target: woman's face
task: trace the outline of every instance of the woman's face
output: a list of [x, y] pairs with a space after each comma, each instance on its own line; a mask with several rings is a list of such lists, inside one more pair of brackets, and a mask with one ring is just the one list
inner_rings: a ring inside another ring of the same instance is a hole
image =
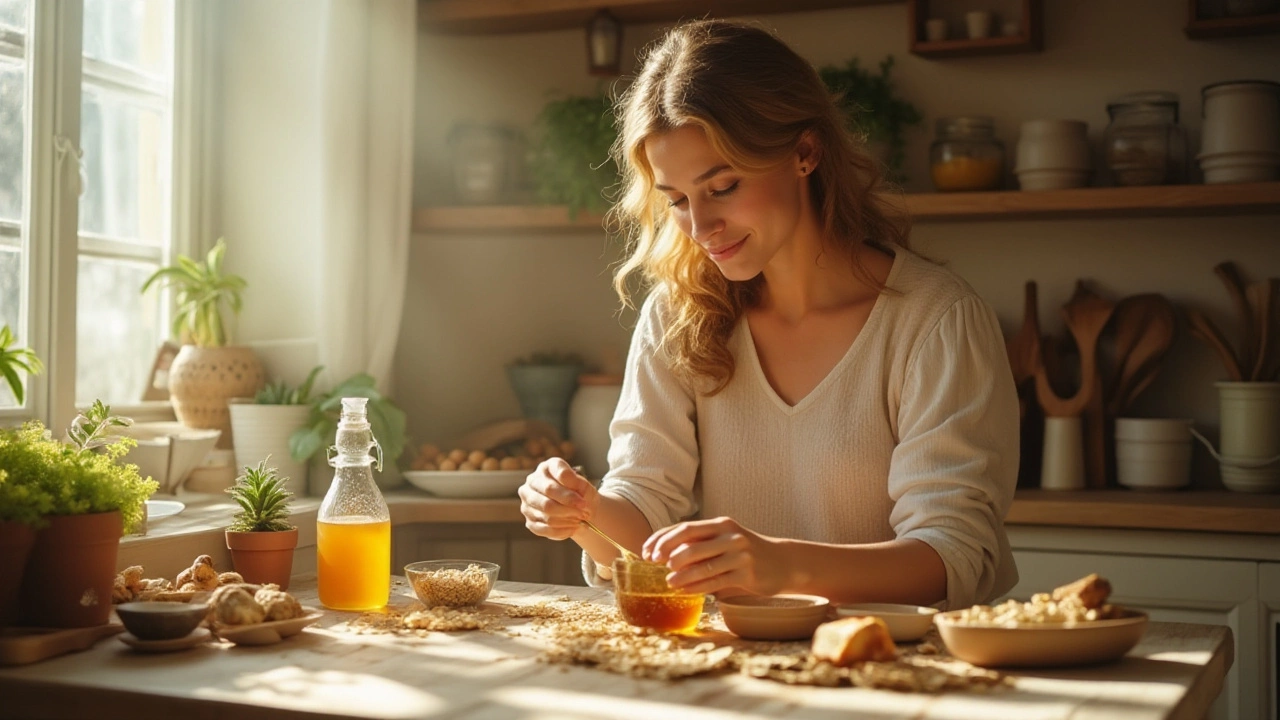
[[655, 187], [669, 199], [671, 216], [681, 231], [703, 248], [727, 279], [735, 281], [749, 280], [762, 272], [793, 239], [807, 203], [799, 159], [764, 175], [746, 175], [738, 171], [713, 149], [702, 128], [686, 126], [647, 138], [644, 148], [655, 177]]

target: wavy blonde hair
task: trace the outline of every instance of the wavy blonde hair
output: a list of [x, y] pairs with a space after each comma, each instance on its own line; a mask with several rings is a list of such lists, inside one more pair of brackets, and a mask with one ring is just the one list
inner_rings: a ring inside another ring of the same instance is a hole
[[876, 161], [867, 155], [864, 144], [845, 130], [844, 118], [814, 68], [775, 36], [756, 26], [706, 19], [675, 27], [648, 49], [641, 73], [615, 102], [619, 134], [611, 152], [622, 172], [621, 195], [608, 216], [613, 229], [626, 237], [629, 255], [615, 270], [614, 287], [625, 306], [631, 307], [631, 280], [667, 291], [668, 313], [663, 345], [675, 374], [704, 387], [710, 396], [720, 392], [732, 378], [736, 367], [727, 342], [743, 311], [758, 300], [763, 276], [740, 282], [728, 281], [702, 249], [670, 220], [670, 205], [659, 191], [644, 148], [647, 138], [685, 126], [701, 127], [714, 150], [739, 172], [753, 174], [775, 170], [793, 158], [801, 139], [813, 139], [819, 160], [808, 181], [814, 209], [827, 233], [823, 241], [831, 252], [847, 258], [859, 277], [882, 292], [886, 290], [859, 262], [859, 244], [886, 240], [907, 248], [909, 224], [904, 213], [881, 199], [886, 184]]

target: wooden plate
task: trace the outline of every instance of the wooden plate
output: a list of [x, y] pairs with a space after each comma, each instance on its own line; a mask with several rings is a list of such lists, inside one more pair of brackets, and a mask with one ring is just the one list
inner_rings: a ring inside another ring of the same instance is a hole
[[961, 624], [956, 622], [962, 610], [940, 613], [935, 619], [941, 638], [953, 656], [982, 667], [1054, 667], [1098, 664], [1119, 659], [1138, 643], [1146, 629], [1148, 617], [1143, 611], [1123, 609], [1119, 618], [1067, 624], [1030, 624], [1008, 627]]
[[247, 625], [217, 625], [215, 631], [218, 637], [239, 645], [266, 645], [273, 644], [299, 633], [306, 627], [318, 621], [324, 614], [318, 609], [304, 607], [305, 616], [286, 620], [266, 622]]

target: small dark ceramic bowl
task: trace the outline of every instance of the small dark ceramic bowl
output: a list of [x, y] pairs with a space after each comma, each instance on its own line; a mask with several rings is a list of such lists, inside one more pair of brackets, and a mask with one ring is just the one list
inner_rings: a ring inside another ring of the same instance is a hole
[[196, 629], [206, 616], [209, 607], [207, 603], [192, 603], [163, 601], [126, 602], [115, 607], [116, 612], [127, 630], [139, 640], [168, 640], [184, 637]]

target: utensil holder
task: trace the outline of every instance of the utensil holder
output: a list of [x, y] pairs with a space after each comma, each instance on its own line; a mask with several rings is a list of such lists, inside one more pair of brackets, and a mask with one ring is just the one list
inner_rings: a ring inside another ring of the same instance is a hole
[[1220, 451], [1206, 438], [1192, 427], [1191, 434], [1203, 444], [1219, 464], [1223, 482], [1229, 490], [1241, 492], [1280, 492], [1280, 382], [1223, 382], [1214, 383], [1219, 390], [1220, 408]]

